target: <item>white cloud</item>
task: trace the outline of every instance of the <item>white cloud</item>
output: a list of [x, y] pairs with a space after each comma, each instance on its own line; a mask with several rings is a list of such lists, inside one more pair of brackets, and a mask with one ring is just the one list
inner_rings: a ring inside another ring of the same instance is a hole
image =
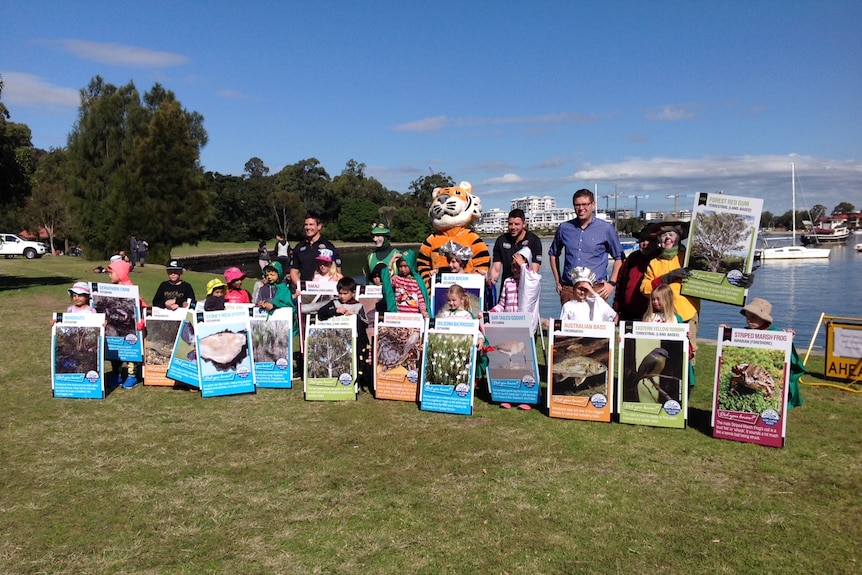
[[75, 89], [56, 86], [48, 82], [42, 77], [26, 73], [10, 72], [2, 72], [4, 85], [2, 97], [7, 103], [22, 106], [32, 107], [43, 106], [56, 106], [77, 108], [80, 103], [79, 91]]
[[245, 100], [250, 99], [248, 95], [242, 92], [228, 89], [218, 91], [217, 96], [220, 98], [236, 100]]
[[59, 45], [66, 51], [83, 59], [108, 64], [128, 66], [138, 68], [162, 68], [183, 65], [189, 63], [190, 59], [184, 55], [167, 52], [153, 50], [146, 48], [113, 43], [104, 43], [70, 39], [64, 39], [51, 42]]
[[397, 125], [393, 127], [393, 131], [406, 132], [423, 132], [436, 131], [448, 125], [450, 120], [445, 116], [437, 116], [413, 121]]
[[502, 176], [494, 178], [490, 178], [484, 181], [483, 184], [491, 185], [498, 184], [516, 184], [523, 183], [524, 179], [516, 174], [512, 173], [507, 173]]
[[701, 106], [696, 104], [683, 104], [679, 105], [668, 105], [653, 109], [646, 114], [646, 119], [654, 121], [676, 121], [694, 119], [697, 115], [694, 110]]

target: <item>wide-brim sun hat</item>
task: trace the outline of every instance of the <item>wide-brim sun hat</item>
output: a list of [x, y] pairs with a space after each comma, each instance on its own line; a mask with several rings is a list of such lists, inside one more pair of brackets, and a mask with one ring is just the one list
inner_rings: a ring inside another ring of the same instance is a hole
[[215, 289], [222, 288], [226, 288], [227, 286], [224, 281], [219, 278], [214, 278], [209, 281], [206, 286], [206, 295], [210, 296]]
[[245, 279], [247, 276], [239, 268], [235, 267], [231, 267], [226, 269], [224, 273], [225, 281], [229, 284], [241, 279]]
[[764, 299], [760, 298], [754, 298], [745, 306], [741, 309], [740, 314], [745, 315], [748, 313], [752, 314], [770, 324], [774, 322], [771, 313], [772, 307], [771, 303]]
[[89, 283], [85, 281], [80, 281], [75, 283], [72, 287], [67, 290], [70, 295], [91, 295], [91, 289]]
[[668, 231], [674, 231], [679, 235], [679, 239], [682, 240], [687, 238], [689, 233], [690, 223], [678, 220], [669, 219], [650, 225], [650, 232], [657, 237], [661, 235], [661, 233]]

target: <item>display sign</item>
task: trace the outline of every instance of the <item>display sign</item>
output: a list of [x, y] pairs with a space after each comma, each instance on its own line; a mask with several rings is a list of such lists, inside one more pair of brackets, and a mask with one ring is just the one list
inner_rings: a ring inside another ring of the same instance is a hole
[[138, 362], [143, 362], [143, 333], [136, 328], [137, 323], [141, 320], [139, 300], [139, 286], [98, 283], [93, 283], [91, 289], [91, 304], [98, 312], [104, 314], [107, 322], [105, 329], [106, 355], [106, 360]]
[[745, 302], [747, 291], [742, 285], [744, 273], [749, 273], [752, 269], [763, 200], [759, 198], [732, 196], [719, 193], [699, 193], [694, 206], [684, 265], [692, 273], [681, 285], [681, 294], [688, 296], [742, 306]]
[[615, 328], [613, 323], [552, 320], [549, 345], [547, 406], [551, 417], [604, 422], [610, 422], [613, 409], [614, 384], [613, 369], [613, 355]]
[[249, 312], [252, 354], [254, 361], [253, 367], [256, 387], [265, 388], [291, 388], [293, 373], [292, 365], [293, 353], [293, 310], [289, 308], [282, 308], [276, 309], [269, 313], [259, 308], [249, 308]]
[[492, 401], [535, 405], [539, 403], [540, 381], [532, 322], [532, 317], [522, 313], [486, 313], [484, 331], [488, 346], [486, 350], [488, 359], [487, 380]]
[[789, 390], [790, 365], [792, 350], [792, 333], [783, 331], [720, 328], [718, 332], [712, 420], [714, 437], [775, 447], [783, 447], [786, 433], [786, 407]]
[[105, 395], [104, 378], [104, 367], [105, 315], [101, 313], [56, 313], [53, 318], [51, 352], [51, 377], [53, 397], [64, 398], [102, 399]]
[[677, 428], [685, 428], [687, 421], [689, 362], [688, 323], [652, 323], [634, 322], [624, 324], [621, 330], [619, 373], [620, 391], [618, 398], [619, 422], [624, 423]]
[[419, 401], [419, 384], [427, 320], [419, 314], [409, 313], [391, 313], [387, 312], [379, 315], [374, 334], [374, 385], [376, 398], [401, 401]]
[[144, 364], [143, 368], [144, 384], [150, 386], [174, 386], [176, 381], [166, 376], [179, 331], [188, 313], [186, 309], [168, 310], [161, 308], [149, 308], [150, 315], [146, 321], [146, 328], [144, 332]]
[[459, 318], [438, 318], [429, 321], [424, 350], [420, 394], [420, 406], [421, 410], [467, 415], [471, 415], [473, 406], [475, 373], [476, 347], [479, 335], [479, 320]]
[[306, 400], [329, 401], [356, 400], [357, 390], [357, 368], [355, 351], [357, 343], [357, 315], [346, 315], [333, 317], [325, 321], [321, 321], [315, 316], [307, 317], [304, 375], [304, 392]]
[[254, 362], [250, 338], [248, 313], [244, 310], [223, 310], [225, 311], [196, 312], [195, 338], [198, 368], [200, 375], [200, 386], [202, 398], [255, 392]]

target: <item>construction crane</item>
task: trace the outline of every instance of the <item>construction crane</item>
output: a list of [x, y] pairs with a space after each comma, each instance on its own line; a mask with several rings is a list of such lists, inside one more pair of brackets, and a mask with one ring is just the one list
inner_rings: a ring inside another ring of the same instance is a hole
[[635, 200], [635, 218], [640, 218], [640, 215], [638, 209], [638, 200], [642, 198], [647, 199], [645, 198], [649, 198], [649, 195], [630, 195], [629, 198], [634, 198]]
[[678, 199], [681, 197], [692, 197], [692, 194], [669, 194], [664, 197], [667, 199], [674, 199], [674, 207], [672, 215], [673, 218], [679, 218], [678, 203]]

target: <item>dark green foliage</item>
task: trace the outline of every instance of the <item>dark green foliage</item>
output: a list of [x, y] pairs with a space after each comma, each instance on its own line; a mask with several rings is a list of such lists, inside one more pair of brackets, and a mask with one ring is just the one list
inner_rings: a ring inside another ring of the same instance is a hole
[[395, 213], [391, 223], [391, 237], [393, 242], [408, 243], [419, 243], [424, 241], [431, 231], [427, 211], [420, 208], [408, 207], [404, 207], [398, 209]]
[[[26, 197], [30, 194], [31, 177], [35, 168], [34, 151], [31, 141], [31, 131], [27, 125], [8, 121], [10, 115], [4, 104], [0, 103], [0, 223], [3, 229], [12, 229], [16, 231], [22, 226], [20, 216]], [[2, 95], [3, 82], [0, 77], [0, 95]]]
[[379, 210], [378, 205], [368, 200], [354, 200], [343, 203], [340, 216], [338, 220], [338, 226], [340, 234], [340, 239], [347, 241], [367, 241], [371, 238], [370, 233], [372, 226], [379, 218]]
[[418, 178], [410, 183], [410, 193], [408, 197], [408, 204], [412, 206], [423, 208], [427, 210], [430, 206], [433, 192], [435, 188], [451, 187], [455, 185], [455, 180], [446, 174], [441, 172]]
[[132, 231], [146, 238], [150, 245], [149, 260], [157, 262], [167, 259], [174, 244], [198, 241], [211, 212], [210, 195], [206, 189], [199, 161], [200, 148], [208, 141], [201, 114], [184, 111], [173, 94], [158, 84], [142, 98], [132, 82], [119, 88], [105, 82], [97, 75], [81, 93], [81, 106], [76, 124], [68, 140], [68, 160], [67, 185], [81, 238], [90, 257], [105, 257], [116, 248], [126, 245]]

